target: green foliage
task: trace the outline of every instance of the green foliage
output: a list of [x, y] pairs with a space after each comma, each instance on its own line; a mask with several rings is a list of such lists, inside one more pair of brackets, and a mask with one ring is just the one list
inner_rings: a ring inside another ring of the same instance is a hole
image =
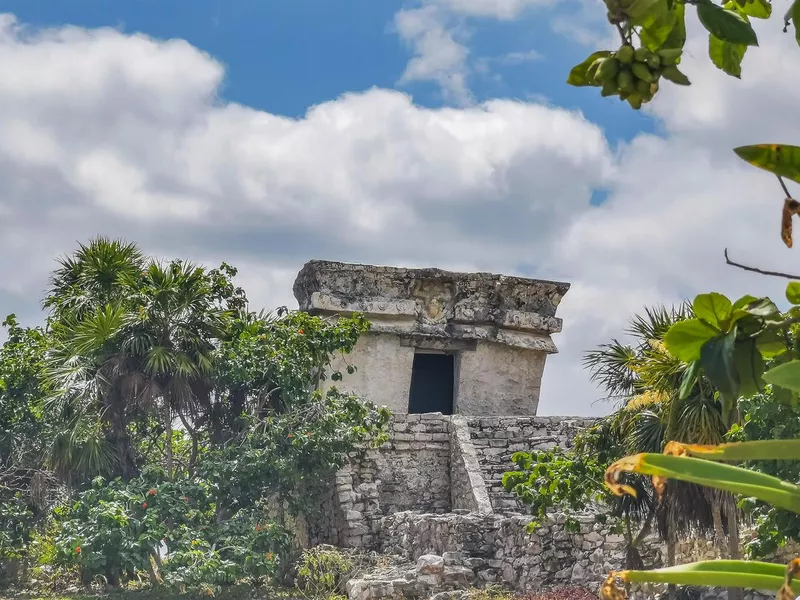
[[289, 532], [267, 519], [264, 513], [256, 508], [236, 512], [232, 518], [217, 522], [212, 485], [202, 480], [169, 482], [154, 478], [145, 477], [125, 482], [118, 479], [110, 482], [97, 478], [92, 488], [81, 493], [73, 505], [57, 512], [59, 532], [56, 538], [56, 564], [77, 566], [90, 577], [101, 576], [114, 586], [129, 572], [151, 571], [159, 549], [166, 547], [167, 555], [163, 562], [162, 575], [167, 582], [186, 585], [211, 584], [230, 584], [245, 577], [260, 580], [274, 574], [279, 561], [287, 558], [291, 539]]
[[[741, 411], [744, 415], [743, 423], [733, 426], [729, 438], [734, 441], [747, 441], [777, 439], [800, 439], [800, 406], [776, 402], [770, 395], [765, 394], [739, 400]], [[739, 503], [751, 516], [755, 531], [757, 537], [746, 544], [747, 553], [752, 558], [764, 558], [769, 557], [791, 540], [800, 541], [800, 517], [794, 513], [776, 508], [752, 498], [745, 498]], [[783, 460], [781, 461], [762, 461], [745, 463], [746, 466], [788, 481], [800, 481], [800, 460]]]
[[42, 408], [42, 401], [46, 393], [44, 386], [44, 359], [49, 340], [42, 328], [22, 328], [13, 313], [4, 320], [3, 325], [7, 330], [7, 339], [0, 350], [0, 464], [33, 467], [39, 464], [43, 448], [41, 436], [46, 425], [46, 416]]
[[11, 559], [20, 559], [26, 556], [31, 537], [32, 530], [37, 517], [20, 492], [13, 496], [0, 502], [0, 561]]
[[738, 147], [733, 150], [738, 156], [750, 164], [774, 174], [791, 180], [800, 183], [800, 147], [781, 144], [758, 144]]
[[354, 575], [358, 566], [353, 557], [334, 547], [328, 546], [318, 546], [304, 551], [297, 564], [298, 588], [312, 598], [325, 598], [331, 600], [346, 597], [345, 585]]
[[[789, 332], [794, 326], [794, 318], [791, 313], [782, 314], [770, 299], [746, 296], [733, 303], [720, 294], [703, 294], [694, 299], [695, 317], [672, 326], [665, 337], [666, 346], [673, 355], [691, 365], [690, 374], [693, 379], [704, 373], [719, 392], [723, 407], [723, 415], [727, 423], [732, 423], [735, 401], [741, 396], [748, 397], [763, 391], [765, 380], [794, 393], [800, 389], [800, 361], [783, 362], [791, 357], [794, 351]], [[766, 372], [765, 360], [780, 356], [779, 362]], [[687, 395], [692, 387], [687, 386], [683, 389], [682, 398]], [[790, 283], [786, 296], [791, 296], [794, 289]]]
[[381, 432], [389, 420], [389, 412], [333, 389], [328, 394], [289, 412], [270, 416], [251, 428], [243, 437], [221, 448], [210, 451], [199, 467], [200, 476], [213, 483], [215, 494], [225, 506], [233, 510], [247, 508], [259, 498], [274, 497], [286, 505], [292, 513], [313, 513], [320, 506], [318, 499], [329, 483], [327, 477], [343, 464], [347, 453], [359, 442], [370, 440], [380, 443], [383, 439]]
[[389, 413], [357, 397], [332, 389], [322, 396], [318, 385], [326, 379], [341, 380], [345, 373], [330, 370], [333, 359], [347, 355], [370, 324], [360, 315], [334, 320], [282, 309], [273, 314], [249, 312], [245, 292], [234, 283], [237, 269], [225, 264], [210, 270], [181, 260], [157, 261], [142, 254], [134, 244], [99, 237], [60, 260], [43, 303], [49, 313], [46, 328], [23, 329], [12, 315], [7, 319], [8, 339], [0, 351], [0, 545], [0, 559], [20, 559], [37, 580], [71, 571], [80, 571], [85, 583], [97, 578], [113, 586], [147, 576], [152, 582], [212, 588], [245, 580], [260, 584], [289, 571], [291, 533], [284, 514], [314, 516], [330, 477], [358, 444], [382, 443]]

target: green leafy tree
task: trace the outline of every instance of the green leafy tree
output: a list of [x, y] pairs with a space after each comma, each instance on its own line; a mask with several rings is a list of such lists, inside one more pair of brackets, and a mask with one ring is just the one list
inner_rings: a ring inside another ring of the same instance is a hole
[[[768, 389], [762, 394], [739, 400], [739, 409], [743, 416], [741, 425], [734, 425], [728, 439], [735, 441], [744, 441], [794, 439], [800, 438], [800, 404], [776, 402]], [[745, 545], [748, 557], [755, 558], [771, 557], [790, 541], [800, 542], [800, 517], [793, 512], [777, 508], [753, 498], [746, 498], [741, 501], [743, 508], [749, 513], [757, 536]], [[789, 481], [800, 481], [800, 460], [776, 460], [747, 462], [743, 466]]]
[[[605, 0], [608, 21], [618, 32], [621, 44], [617, 49], [596, 51], [571, 70], [567, 82], [572, 85], [600, 87], [602, 96], [617, 96], [636, 110], [653, 99], [664, 81], [687, 87], [691, 82], [679, 67], [686, 39], [686, 19], [694, 12], [699, 22], [708, 33], [708, 53], [713, 65], [730, 75], [739, 78], [742, 71], [742, 62], [748, 49], [758, 45], [757, 36], [751, 24], [751, 19], [769, 19], [772, 15], [772, 3], [768, 0], [724, 0], [718, 3], [711, 0]], [[794, 1], [785, 16], [785, 32], [792, 20], [799, 43], [800, 4]]]

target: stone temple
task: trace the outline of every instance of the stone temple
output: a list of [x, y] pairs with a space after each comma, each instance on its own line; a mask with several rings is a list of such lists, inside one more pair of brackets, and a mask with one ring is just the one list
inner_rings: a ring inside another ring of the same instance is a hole
[[[397, 413], [437, 413], [475, 416], [536, 415], [546, 357], [558, 351], [551, 336], [561, 331], [562, 322], [555, 314], [570, 284], [482, 273], [455, 273], [432, 268], [416, 269], [311, 261], [300, 271], [293, 288], [301, 310], [320, 315], [363, 313], [372, 324], [372, 330], [360, 340], [353, 353], [341, 359], [357, 367], [357, 373], [346, 378], [345, 388]], [[333, 367], [343, 371], [344, 363]]]
[[[596, 592], [609, 571], [622, 569], [628, 557], [625, 539], [591, 511], [578, 516], [579, 532], [565, 527], [565, 515], [553, 513], [530, 530], [531, 518], [515, 496], [502, 487], [503, 473], [514, 469], [513, 457], [516, 452], [572, 447], [576, 434], [597, 422], [592, 418], [536, 415], [546, 357], [557, 351], [551, 336], [562, 329], [556, 310], [569, 284], [480, 273], [456, 273], [433, 269], [412, 269], [311, 261], [302, 268], [293, 287], [301, 310], [325, 316], [365, 314], [373, 327], [336, 369], [352, 363], [358, 370], [336, 385], [392, 410], [386, 444], [361, 447], [334, 476], [317, 517], [307, 522], [306, 544], [328, 543], [347, 548], [380, 553], [386, 563], [347, 582], [348, 600], [462, 600], [459, 590], [497, 583], [525, 594], [549, 587], [581, 586]], [[714, 557], [717, 549], [712, 538], [698, 537], [681, 544], [675, 552], [679, 563]], [[652, 533], [639, 549], [647, 568], [663, 566], [666, 548]], [[631, 588], [630, 600], [656, 600], [664, 589]], [[748, 592], [747, 600], [761, 600], [769, 597]], [[725, 597], [715, 592], [702, 600]]]

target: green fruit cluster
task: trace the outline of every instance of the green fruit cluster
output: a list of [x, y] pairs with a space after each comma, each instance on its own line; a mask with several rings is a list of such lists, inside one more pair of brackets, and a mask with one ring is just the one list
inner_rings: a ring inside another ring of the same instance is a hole
[[604, 97], [616, 95], [635, 109], [652, 100], [659, 88], [660, 77], [688, 86], [688, 79], [677, 69], [682, 49], [664, 49], [654, 52], [644, 47], [634, 49], [631, 45], [625, 44], [608, 56], [595, 60], [589, 67], [587, 73], [588, 80], [602, 89], [601, 93]]

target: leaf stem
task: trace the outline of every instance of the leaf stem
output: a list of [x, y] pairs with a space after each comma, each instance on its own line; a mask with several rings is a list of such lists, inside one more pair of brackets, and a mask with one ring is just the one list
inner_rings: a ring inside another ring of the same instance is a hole
[[780, 175], [776, 175], [781, 186], [785, 194], [787, 199], [793, 199], [785, 183]]

